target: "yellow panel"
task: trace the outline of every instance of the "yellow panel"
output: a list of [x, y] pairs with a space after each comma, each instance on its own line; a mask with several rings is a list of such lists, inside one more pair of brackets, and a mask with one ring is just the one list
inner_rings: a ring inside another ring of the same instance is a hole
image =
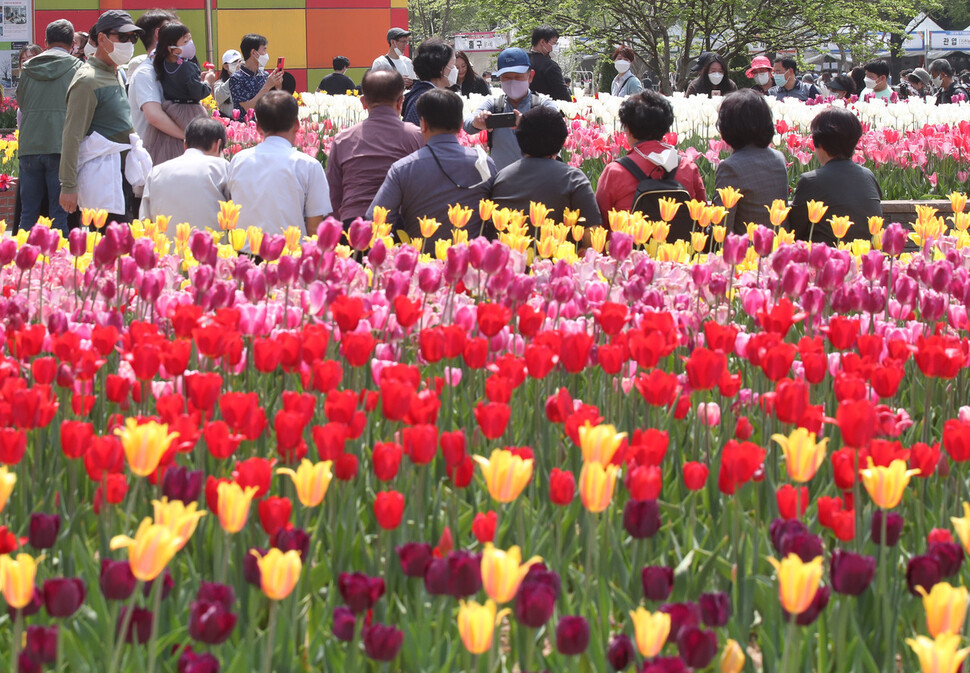
[[408, 8], [408, 0], [391, 0], [390, 5], [391, 8]]
[[239, 49], [241, 39], [246, 33], [255, 32], [267, 37], [270, 59], [267, 69], [275, 67], [276, 59], [281, 56], [285, 57], [287, 68], [307, 68], [306, 45], [306, 11], [302, 9], [296, 10], [242, 10], [222, 10], [218, 11], [217, 53], [221, 54], [228, 49]]

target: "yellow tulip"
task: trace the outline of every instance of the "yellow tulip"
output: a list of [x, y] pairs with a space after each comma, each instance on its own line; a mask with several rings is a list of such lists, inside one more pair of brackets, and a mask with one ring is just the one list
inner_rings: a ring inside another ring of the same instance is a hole
[[155, 221], [155, 227], [156, 233], [166, 234], [167, 228], [171, 218], [170, 216], [158, 215]]
[[721, 656], [719, 665], [720, 673], [741, 673], [745, 663], [746, 657], [740, 645], [733, 639], [728, 639]]
[[668, 637], [671, 626], [670, 615], [659, 611], [652, 613], [639, 606], [636, 611], [629, 611], [634, 627], [636, 645], [641, 655], [646, 658], [656, 657], [662, 649]]
[[928, 594], [922, 586], [917, 586], [917, 590], [923, 597], [923, 605], [926, 613], [927, 627], [930, 636], [935, 637], [943, 633], [953, 633], [958, 634], [962, 632], [967, 610], [968, 596], [968, 591], [966, 587], [954, 587], [946, 582], [939, 582], [933, 586]]
[[314, 507], [320, 504], [323, 500], [333, 477], [331, 461], [323, 461], [315, 464], [307, 459], [303, 459], [297, 471], [287, 468], [280, 468], [276, 470], [276, 474], [284, 474], [290, 476], [295, 486], [298, 498], [305, 507]]
[[870, 216], [867, 221], [869, 231], [871, 236], [875, 236], [879, 234], [883, 230], [884, 222], [884, 218], [877, 216]]
[[863, 483], [870, 496], [877, 505], [884, 509], [890, 509], [896, 507], [900, 501], [911, 476], [921, 473], [918, 469], [908, 470], [906, 462], [899, 459], [893, 460], [888, 467], [874, 465], [872, 459], [868, 457], [868, 469], [859, 470]]
[[[963, 505], [964, 517], [960, 518], [956, 517], [951, 517], [951, 521], [958, 536], [965, 550], [970, 554], [970, 503], [964, 502]], [[2, 492], [0, 492], [0, 511], [2, 511]]]
[[611, 209], [608, 214], [608, 220], [611, 231], [619, 231], [626, 228], [630, 215], [629, 211]]
[[707, 205], [705, 201], [693, 199], [687, 202], [687, 204], [690, 218], [696, 221], [700, 219], [704, 209]]
[[166, 496], [159, 500], [153, 500], [154, 516], [154, 522], [158, 525], [168, 527], [174, 535], [182, 540], [178, 548], [181, 549], [194, 534], [199, 520], [206, 515], [206, 511], [197, 511], [197, 503], [193, 502], [187, 506], [180, 500], [169, 501]]
[[696, 252], [702, 252], [706, 247], [708, 239], [708, 235], [698, 231], [693, 231], [691, 237], [691, 243], [692, 249]]
[[783, 228], [780, 228], [777, 233], [775, 240], [775, 249], [782, 245], [790, 245], [794, 243], [795, 234], [794, 230], [790, 231]]
[[841, 240], [847, 234], [849, 229], [853, 224], [853, 223], [848, 216], [832, 216], [829, 220], [833, 233], [837, 239]]
[[257, 559], [261, 580], [261, 588], [264, 594], [272, 600], [283, 600], [291, 593], [299, 580], [302, 569], [302, 563], [299, 551], [295, 550], [284, 552], [276, 548], [271, 548], [265, 555], [261, 556], [255, 551], [251, 552]]
[[674, 219], [682, 203], [668, 197], [659, 198], [659, 207], [661, 219], [667, 222], [669, 222]]
[[14, 609], [22, 609], [30, 603], [34, 595], [36, 571], [39, 559], [35, 559], [28, 554], [22, 553], [14, 557], [7, 555], [0, 556], [0, 589], [8, 606]]
[[609, 464], [626, 437], [628, 433], [617, 433], [614, 426], [602, 424], [594, 426], [587, 421], [579, 430], [580, 445], [585, 462], [598, 462], [602, 464]]
[[780, 562], [769, 556], [768, 561], [776, 568], [779, 584], [779, 598], [783, 608], [791, 615], [798, 615], [807, 610], [811, 605], [813, 601], [823, 574], [823, 558], [819, 556], [806, 564], [795, 554], [791, 553]]
[[6, 503], [7, 503], [17, 481], [17, 475], [11, 471], [4, 465], [0, 465], [0, 513], [4, 510]]
[[605, 248], [607, 235], [607, 230], [602, 227], [595, 227], [590, 230], [590, 235], [591, 247], [599, 253], [602, 253]]
[[434, 234], [440, 226], [440, 224], [435, 218], [419, 218], [419, 227], [421, 234], [424, 238], [429, 238], [434, 235]]
[[828, 209], [824, 202], [814, 200], [810, 200], [807, 204], [808, 216], [809, 220], [812, 224], [816, 224], [821, 221]]
[[520, 584], [531, 566], [542, 561], [541, 557], [535, 556], [524, 563], [521, 562], [521, 549], [516, 545], [505, 551], [494, 547], [491, 543], [487, 543], [481, 559], [481, 574], [484, 591], [490, 598], [500, 604], [509, 602], [514, 599]]
[[906, 642], [916, 654], [919, 660], [922, 673], [956, 673], [969, 652], [970, 648], [958, 649], [961, 641], [960, 635], [945, 633], [938, 635], [934, 640], [923, 636], [918, 636], [914, 639], [907, 639]]
[[558, 247], [558, 242], [554, 236], [547, 236], [537, 245], [537, 253], [544, 259], [548, 259], [554, 255]]
[[241, 204], [236, 204], [231, 200], [227, 201], [218, 201], [220, 209], [217, 218], [218, 223], [221, 230], [234, 230], [237, 224], [241, 209]]
[[[576, 227], [581, 214], [579, 209], [572, 210], [568, 208], [564, 208], [563, 213], [563, 224], [571, 228]], [[576, 238], [577, 242], [580, 238]]]
[[492, 211], [492, 220], [496, 230], [500, 232], [505, 231], [511, 218], [512, 213], [509, 208], [505, 207], [506, 208], [496, 209]]
[[245, 245], [247, 237], [246, 232], [240, 229], [231, 229], [228, 236], [231, 247], [238, 253]]
[[495, 602], [490, 599], [483, 604], [472, 601], [460, 601], [458, 617], [458, 626], [459, 634], [465, 647], [470, 653], [478, 655], [487, 652], [492, 646], [493, 635], [495, 627], [510, 610], [506, 609], [498, 611]]
[[[416, 250], [416, 251], [421, 252], [424, 242], [424, 238], [416, 237], [407, 242], [407, 246], [408, 245]], [[437, 224], [437, 222], [434, 223]]]
[[167, 526], [155, 523], [148, 516], [141, 522], [134, 539], [124, 535], [112, 537], [109, 547], [113, 550], [128, 548], [129, 564], [133, 575], [139, 580], [146, 582], [154, 580], [162, 572], [178, 550], [183, 546], [184, 541]]
[[715, 205], [709, 207], [708, 210], [710, 214], [710, 222], [714, 225], [719, 225], [727, 215], [728, 209], [722, 206]]
[[947, 198], [950, 200], [952, 209], [954, 213], [962, 213], [967, 205], [967, 193], [958, 192], [954, 192], [950, 193]]
[[575, 224], [570, 227], [573, 240], [577, 242], [581, 241], [584, 235], [585, 229], [586, 228], [582, 225]]
[[93, 225], [95, 210], [90, 208], [80, 208], [82, 224], [86, 227], [89, 227]]
[[380, 206], [374, 206], [372, 225], [376, 228], [384, 225], [389, 211], [387, 208]]
[[481, 199], [479, 205], [479, 212], [480, 218], [483, 222], [491, 219], [496, 208], [496, 204], [492, 201], [488, 199]]
[[827, 438], [816, 443], [816, 435], [799, 426], [787, 436], [779, 434], [772, 435], [771, 439], [781, 446], [785, 457], [788, 474], [792, 480], [803, 483], [811, 480], [824, 460], [826, 455]]
[[660, 222], [656, 222], [654, 225], [652, 234], [653, 240], [661, 243], [665, 242], [670, 230], [670, 226], [668, 223]]
[[103, 229], [107, 222], [108, 211], [105, 209], [99, 209], [94, 212], [93, 220], [92, 224], [94, 225], [96, 229]]
[[714, 240], [718, 243], [723, 243], [724, 239], [726, 235], [726, 227], [722, 225], [716, 225], [712, 227], [712, 233]]
[[460, 229], [465, 227], [470, 220], [472, 213], [471, 208], [462, 206], [457, 203], [453, 205], [449, 205], [448, 212], [449, 220], [454, 227]]
[[617, 475], [619, 470], [618, 466], [604, 466], [598, 462], [585, 462], [580, 475], [579, 487], [582, 503], [587, 510], [593, 513], [598, 513], [604, 511], [610, 505]]
[[474, 460], [479, 464], [489, 492], [492, 498], [499, 502], [506, 503], [514, 501], [529, 482], [533, 474], [534, 464], [534, 459], [524, 459], [505, 449], [494, 449], [488, 459], [482, 456], [473, 456]]
[[725, 208], [732, 209], [743, 196], [742, 192], [731, 186], [722, 188], [718, 188], [717, 191]]
[[452, 246], [452, 242], [447, 239], [439, 239], [435, 241], [435, 258], [443, 262], [447, 260], [447, 250]]
[[772, 202], [771, 206], [765, 206], [769, 213], [769, 218], [772, 225], [778, 227], [784, 222], [787, 217], [790, 210], [785, 201], [780, 199], [777, 199]]
[[953, 223], [954, 228], [961, 232], [966, 232], [970, 224], [970, 213], [966, 212], [958, 212], [949, 218]]
[[218, 486], [218, 517], [221, 525], [227, 533], [237, 533], [245, 526], [252, 500], [258, 490], [256, 486], [249, 486], [244, 489], [235, 482], [220, 482]]
[[261, 242], [263, 238], [263, 231], [257, 227], [251, 226], [246, 229], [249, 242], [250, 249], [255, 254], [257, 254], [261, 247]]
[[125, 426], [114, 431], [120, 438], [131, 471], [138, 476], [145, 477], [151, 475], [158, 467], [160, 460], [168, 450], [177, 433], [169, 433], [167, 425], [151, 421], [139, 425], [137, 420], [129, 417], [125, 422]]
[[529, 218], [532, 224], [532, 226], [537, 227], [543, 224], [550, 211], [544, 204], [530, 201], [530, 205]]

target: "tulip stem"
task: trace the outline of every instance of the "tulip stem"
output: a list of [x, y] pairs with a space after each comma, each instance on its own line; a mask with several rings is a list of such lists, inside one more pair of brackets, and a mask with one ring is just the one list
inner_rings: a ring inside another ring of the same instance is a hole
[[116, 642], [109, 673], [115, 673], [120, 662], [122, 650], [126, 641], [127, 632], [130, 627], [133, 614], [138, 593], [141, 591], [143, 583], [139, 580], [136, 585], [129, 602], [125, 610], [120, 629], [116, 635]]
[[[9, 671], [18, 671], [18, 662], [22, 638], [23, 622], [23, 610], [18, 608], [15, 612], [13, 636]], [[59, 647], [58, 649], [63, 649]]]
[[[789, 665], [792, 645], [797, 635], [797, 622], [798, 614], [789, 614], [788, 631], [783, 651], [783, 655], [782, 666], [780, 670], [784, 673], [789, 673]], [[796, 672], [797, 670], [797, 662], [796, 664]]]
[[271, 673], [273, 652], [278, 608], [278, 602], [272, 599], [270, 603], [267, 630], [267, 641], [264, 653], [262, 669], [264, 673]]
[[153, 582], [152, 593], [152, 621], [149, 642], [149, 656], [147, 669], [147, 673], [154, 673], [157, 656], [157, 640], [158, 632], [159, 614], [164, 583], [164, 578], [160, 575], [157, 581]]

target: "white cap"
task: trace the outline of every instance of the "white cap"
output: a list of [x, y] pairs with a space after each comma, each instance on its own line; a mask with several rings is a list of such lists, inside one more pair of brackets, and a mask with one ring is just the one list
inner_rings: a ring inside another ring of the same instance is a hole
[[231, 48], [230, 50], [225, 51], [222, 57], [222, 63], [225, 64], [234, 62], [238, 60], [242, 60], [242, 56], [240, 52]]

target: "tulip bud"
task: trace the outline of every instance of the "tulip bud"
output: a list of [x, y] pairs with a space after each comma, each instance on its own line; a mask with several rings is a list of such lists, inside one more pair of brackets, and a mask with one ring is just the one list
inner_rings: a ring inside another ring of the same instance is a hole
[[364, 628], [362, 633], [365, 652], [368, 657], [377, 661], [392, 661], [397, 655], [403, 643], [403, 631], [391, 626], [375, 624]]
[[623, 513], [623, 523], [625, 531], [636, 539], [642, 539], [649, 538], [656, 534], [661, 525], [660, 511], [656, 500], [636, 500], [632, 499], [627, 501]]
[[431, 545], [426, 543], [417, 543], [411, 542], [395, 548], [401, 565], [402, 570], [407, 577], [423, 578], [432, 560], [431, 549]]
[[619, 672], [625, 670], [635, 659], [635, 653], [633, 644], [630, 638], [625, 634], [617, 634], [610, 642], [607, 653], [607, 659], [614, 670]]
[[885, 512], [878, 508], [874, 513], [872, 518], [870, 531], [872, 541], [878, 545], [882, 544], [883, 517], [886, 516], [886, 546], [896, 546], [901, 535], [904, 524], [904, 518], [899, 514], [895, 512]]
[[28, 539], [31, 546], [37, 549], [46, 549], [52, 547], [56, 541], [61, 522], [59, 515], [50, 515], [37, 512], [31, 514], [29, 525], [29, 535]]
[[318, 249], [323, 252], [334, 250], [341, 239], [343, 234], [343, 226], [340, 221], [332, 217], [328, 217], [320, 223], [316, 232], [317, 236], [316, 244]]
[[76, 578], [57, 578], [45, 580], [43, 587], [43, 595], [45, 608], [51, 617], [68, 617], [74, 614], [83, 602], [86, 596], [86, 589], [83, 580]]
[[333, 623], [332, 632], [337, 639], [344, 642], [348, 642], [352, 641], [355, 633], [356, 622], [356, 618], [353, 612], [345, 606], [336, 606], [333, 611]]
[[717, 593], [705, 593], [700, 595], [698, 602], [704, 624], [710, 627], [720, 627], [726, 625], [730, 616], [731, 606], [729, 597], [723, 592]]
[[71, 229], [68, 235], [69, 251], [72, 256], [79, 257], [85, 254], [87, 250], [87, 231], [81, 228]]
[[531, 566], [521, 583], [515, 598], [514, 611], [516, 619], [521, 623], [531, 628], [539, 628], [545, 624], [552, 615], [557, 600], [561, 590], [561, 584], [559, 576], [555, 572], [547, 570], [543, 564], [538, 563]]
[[855, 596], [861, 595], [870, 584], [874, 576], [876, 565], [876, 558], [858, 554], [840, 549], [836, 549], [832, 554], [830, 566], [830, 574], [832, 587], [837, 593]]
[[135, 588], [136, 580], [130, 569], [129, 561], [118, 561], [103, 559], [101, 564], [100, 579], [100, 585], [102, 593], [107, 600], [128, 600]]
[[373, 235], [373, 229], [372, 224], [358, 217], [352, 223], [349, 229], [348, 236], [350, 245], [354, 250], [363, 251], [369, 246]]
[[652, 601], [661, 601], [665, 600], [669, 597], [673, 587], [674, 579], [673, 569], [665, 566], [647, 566], [642, 569], [641, 574], [642, 585], [645, 598]]
[[170, 500], [178, 500], [187, 504], [198, 500], [203, 486], [203, 470], [189, 471], [185, 466], [173, 466], [166, 470], [162, 485], [162, 494]]
[[590, 631], [588, 621], [583, 616], [565, 616], [560, 619], [556, 629], [556, 643], [558, 651], [562, 654], [569, 656], [579, 655], [586, 651], [589, 643]]

